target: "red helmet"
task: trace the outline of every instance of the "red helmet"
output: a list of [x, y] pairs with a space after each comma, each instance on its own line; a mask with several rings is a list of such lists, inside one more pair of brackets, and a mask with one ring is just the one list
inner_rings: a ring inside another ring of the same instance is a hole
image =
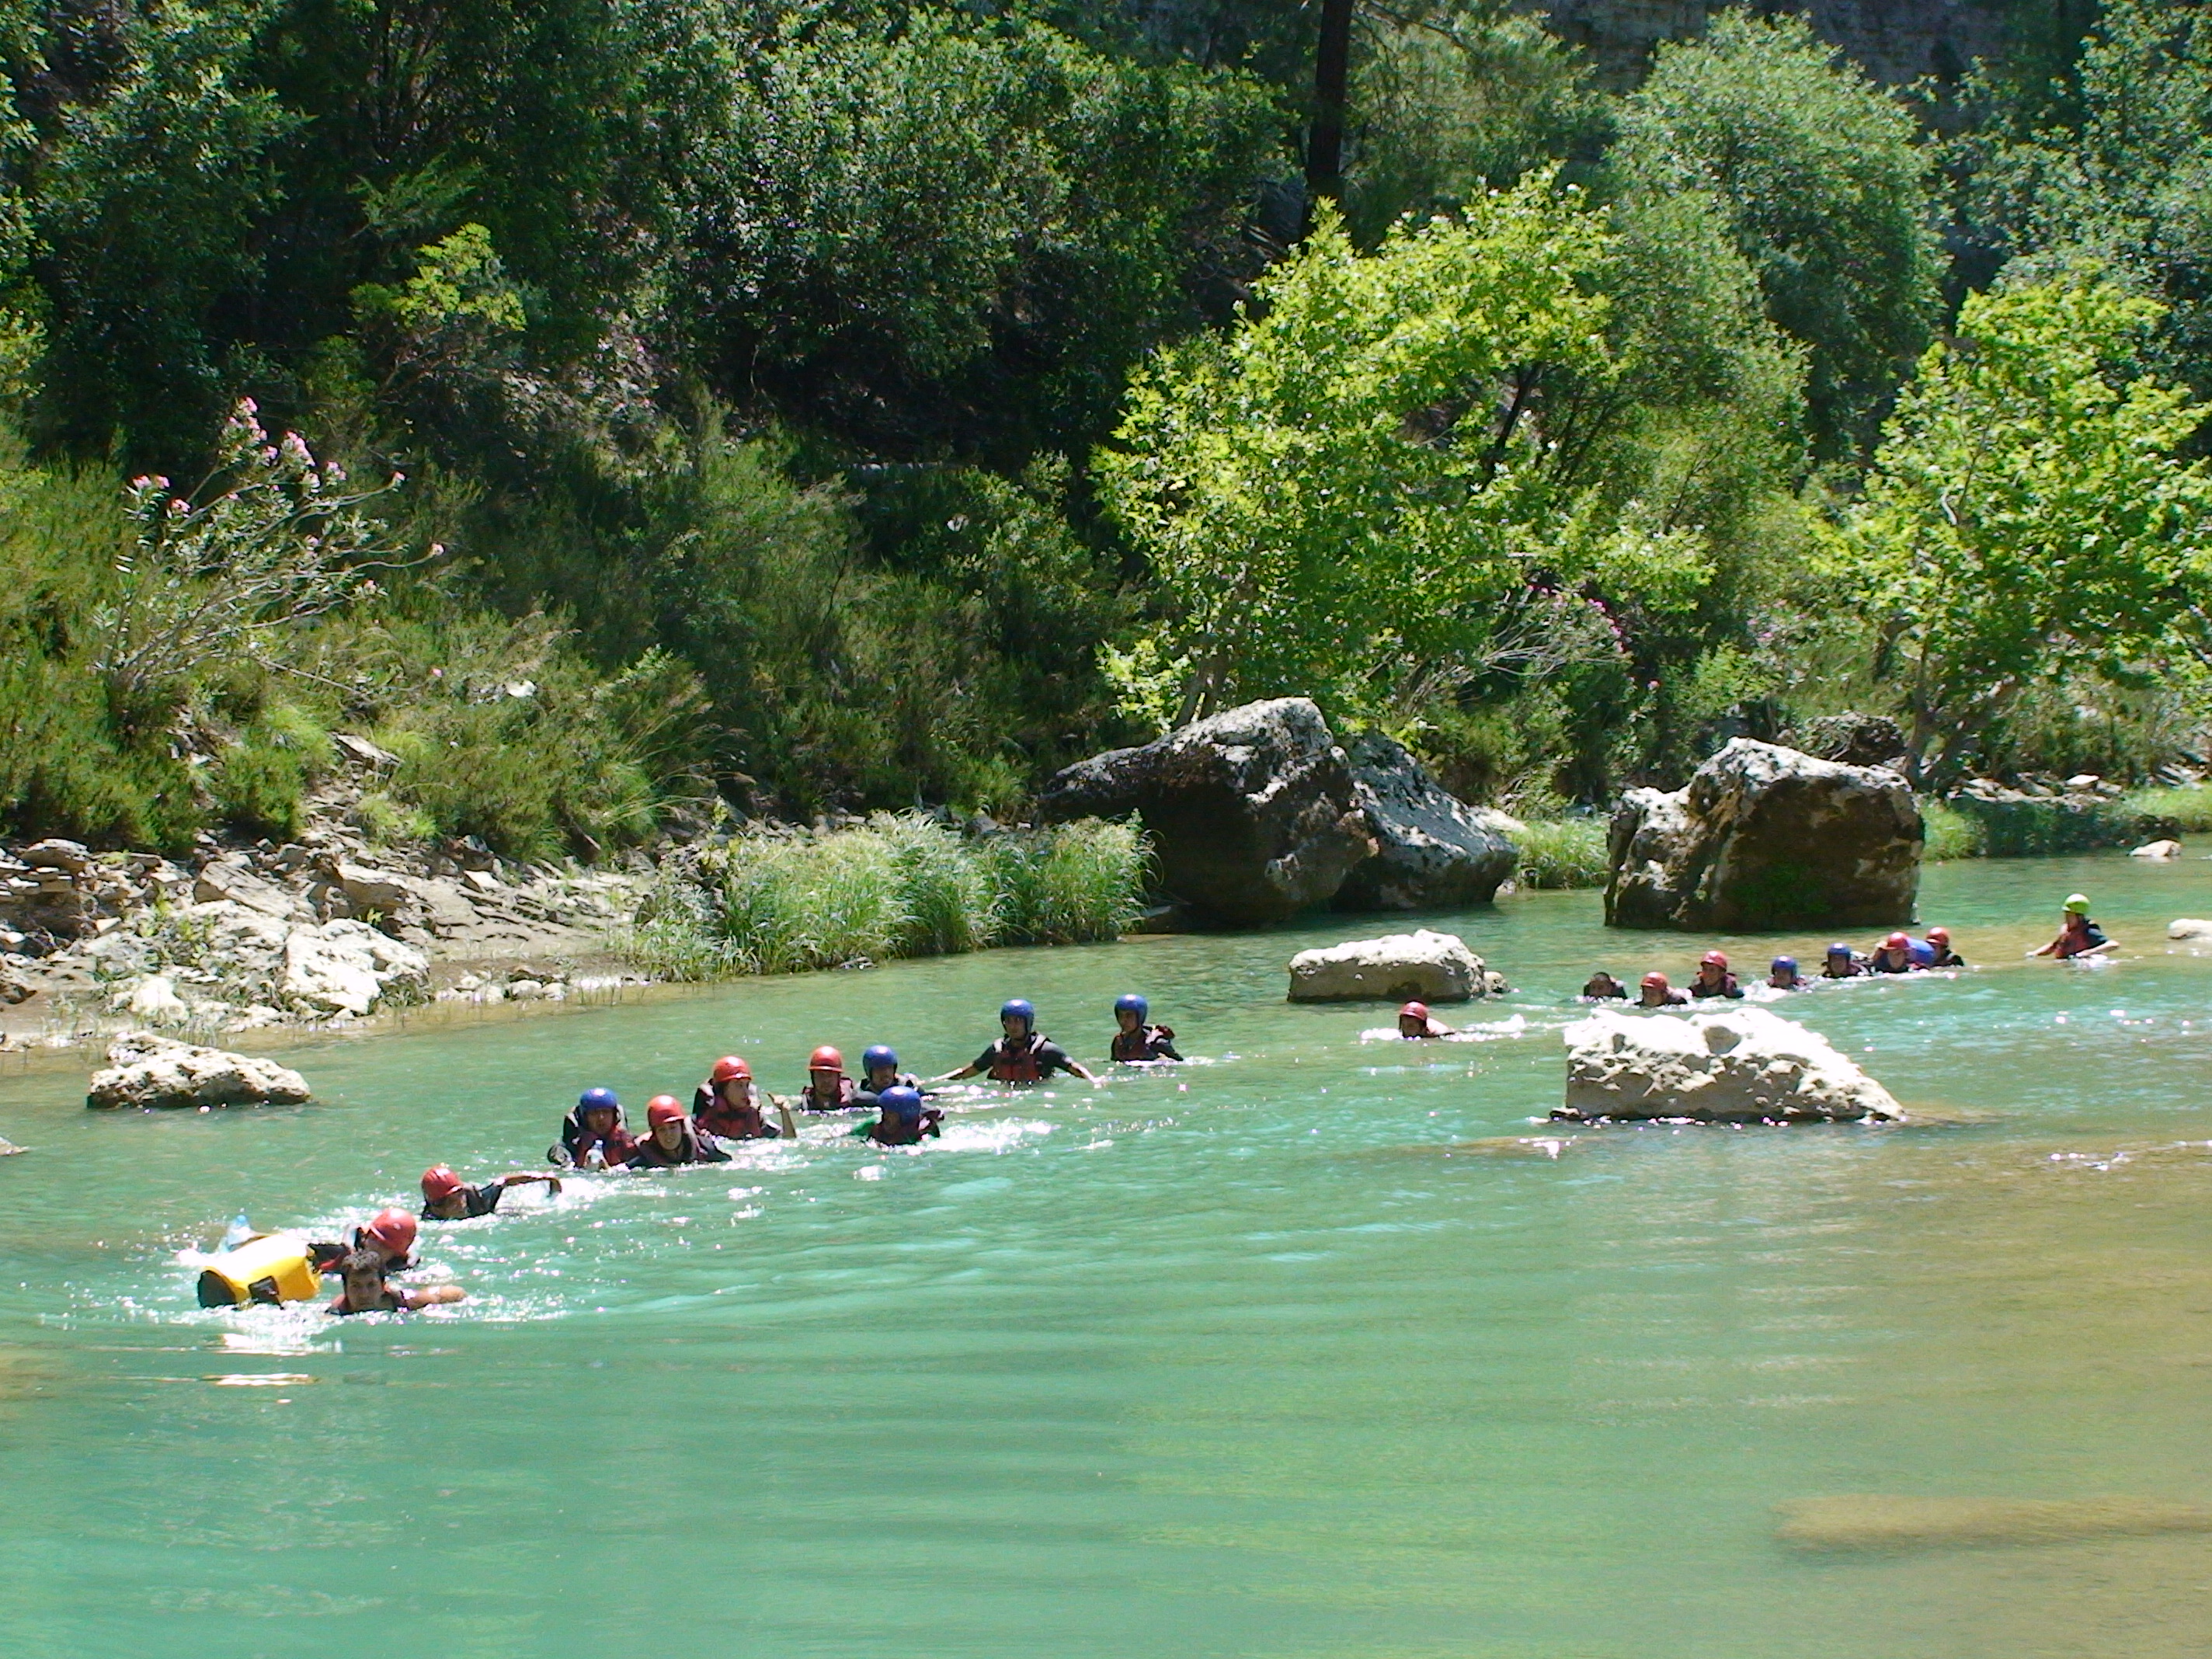
[[1430, 1010], [1425, 1003], [1417, 1000], [1406, 1002], [1398, 1012], [1398, 1018], [1403, 1019], [1410, 1018], [1425, 1020], [1430, 1018]]
[[1926, 933], [1926, 938], [1930, 941], [1941, 941], [1948, 944], [1951, 937], [1947, 927], [1938, 926], [1929, 927]]
[[648, 1127], [656, 1129], [665, 1124], [683, 1121], [686, 1114], [681, 1103], [673, 1096], [661, 1095], [654, 1097], [647, 1103], [646, 1116]]
[[427, 1169], [421, 1179], [421, 1188], [426, 1200], [434, 1203], [450, 1198], [463, 1191], [464, 1184], [454, 1170], [448, 1166], [441, 1164]]
[[380, 1212], [362, 1230], [363, 1237], [390, 1255], [403, 1259], [411, 1252], [417, 1237], [417, 1221], [413, 1215], [395, 1208], [388, 1208]]
[[1700, 966], [1716, 966], [1725, 969], [1729, 966], [1729, 960], [1724, 953], [1717, 950], [1707, 951], [1700, 959]]
[[830, 1071], [842, 1073], [843, 1070], [842, 1053], [836, 1048], [825, 1045], [813, 1051], [807, 1064], [809, 1071]]
[[1668, 977], [1662, 971], [1652, 970], [1643, 975], [1640, 984], [1643, 988], [1665, 989], [1670, 988]]
[[740, 1056], [727, 1055], [717, 1060], [710, 1073], [710, 1082], [717, 1085], [735, 1079], [750, 1079], [752, 1075], [748, 1062]]
[[1884, 948], [1895, 950], [1901, 949], [1909, 949], [1911, 941], [1907, 934], [1902, 932], [1893, 932], [1884, 940]]

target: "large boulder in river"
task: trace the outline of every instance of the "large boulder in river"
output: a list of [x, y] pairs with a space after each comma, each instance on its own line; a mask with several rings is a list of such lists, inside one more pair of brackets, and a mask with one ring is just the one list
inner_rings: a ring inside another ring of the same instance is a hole
[[185, 1109], [264, 1103], [297, 1103], [309, 1098], [310, 1090], [301, 1074], [270, 1060], [182, 1042], [139, 1030], [120, 1033], [108, 1046], [109, 1067], [94, 1073], [88, 1087], [87, 1106], [98, 1109]]
[[1337, 908], [1349, 909], [1412, 909], [1487, 903], [1516, 866], [1518, 852], [1510, 835], [1519, 824], [1504, 814], [1468, 805], [1439, 787], [1405, 746], [1381, 732], [1352, 737], [1344, 744], [1357, 794], [1378, 849], [1353, 869], [1335, 896]]
[[1425, 929], [1410, 933], [1350, 942], [1299, 952], [1290, 962], [1290, 1001], [1367, 1000], [1458, 1002], [1509, 989], [1502, 975], [1490, 970], [1458, 936]]
[[1704, 763], [1681, 791], [1632, 790], [1625, 797], [1611, 823], [1606, 915], [1609, 926], [1743, 932], [1789, 928], [1901, 926], [1913, 917], [1924, 830], [1911, 790], [1901, 775], [1886, 768], [1832, 763], [1779, 746], [1738, 738]]
[[1376, 850], [1346, 757], [1311, 700], [1284, 698], [1245, 705], [1176, 730], [1150, 744], [1106, 752], [1064, 769], [1048, 784], [1039, 800], [1039, 817], [1048, 823], [1139, 813], [1154, 844], [1160, 884], [1170, 895], [1209, 919], [1244, 925], [1279, 921], [1332, 899], [1351, 871]]
[[1778, 1122], [1903, 1119], [1905, 1114], [1891, 1094], [1817, 1033], [1764, 1009], [1741, 1006], [1685, 1018], [1664, 1014], [1638, 1015], [1604, 1008], [1565, 1029], [1569, 1054], [1565, 1108], [1553, 1115], [1570, 1121], [1678, 1119], [1711, 1122]]

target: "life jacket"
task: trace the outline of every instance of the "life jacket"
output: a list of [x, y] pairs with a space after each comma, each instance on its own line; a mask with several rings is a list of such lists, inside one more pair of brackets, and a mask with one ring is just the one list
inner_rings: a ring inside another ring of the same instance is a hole
[[841, 1077], [838, 1081], [838, 1094], [835, 1103], [824, 1103], [816, 1096], [811, 1078], [801, 1094], [799, 1103], [801, 1110], [815, 1112], [830, 1112], [848, 1109], [854, 1104], [855, 1085], [850, 1077]]
[[694, 1098], [693, 1127], [699, 1132], [731, 1139], [776, 1138], [776, 1132], [769, 1122], [759, 1091], [755, 1091], [753, 1108], [757, 1121], [750, 1124], [738, 1115], [739, 1109], [728, 1104], [711, 1085], [702, 1085]]
[[1164, 1026], [1143, 1024], [1135, 1031], [1116, 1030], [1110, 1046], [1110, 1058], [1118, 1062], [1138, 1062], [1159, 1059], [1162, 1045], [1171, 1044], [1174, 1036], [1172, 1030]]
[[1002, 1037], [993, 1047], [994, 1060], [987, 1075], [995, 1081], [1012, 1083], [1037, 1083], [1046, 1076], [1037, 1060], [1037, 1052], [1046, 1042], [1041, 1034], [1032, 1031], [1027, 1035], [1018, 1049], [1011, 1046], [1012, 1040]]

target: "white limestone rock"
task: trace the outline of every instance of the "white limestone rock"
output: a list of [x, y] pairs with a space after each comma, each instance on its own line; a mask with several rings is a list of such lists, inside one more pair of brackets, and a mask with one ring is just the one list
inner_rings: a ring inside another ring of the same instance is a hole
[[2168, 860], [2179, 857], [2183, 849], [2179, 841], [2168, 838], [2153, 841], [2130, 849], [2130, 857], [2155, 860]]
[[428, 960], [422, 950], [392, 939], [362, 922], [336, 919], [315, 927], [296, 929], [286, 939], [281, 993], [287, 1000], [313, 1012], [366, 1016], [381, 1002], [420, 1000], [429, 993]]
[[1569, 1054], [1565, 1108], [1554, 1116], [1570, 1120], [1686, 1119], [1711, 1122], [1902, 1121], [1905, 1115], [1893, 1096], [1817, 1033], [1760, 1007], [1741, 1006], [1683, 1018], [1601, 1010], [1565, 1029]]
[[1508, 990], [1504, 976], [1487, 968], [1458, 936], [1425, 929], [1413, 933], [1354, 941], [1299, 952], [1290, 963], [1290, 1001], [1401, 1000], [1416, 999], [1429, 1002], [1461, 1002]]
[[2212, 919], [2179, 918], [2170, 922], [2167, 930], [2168, 939], [2175, 940], [2212, 939]]
[[181, 1042], [141, 1030], [119, 1033], [107, 1049], [108, 1067], [93, 1074], [86, 1103], [94, 1109], [183, 1109], [264, 1103], [295, 1104], [310, 1098], [310, 1089], [301, 1074], [271, 1060]]
[[131, 983], [117, 1000], [120, 1011], [138, 1019], [158, 1024], [181, 1024], [191, 1018], [191, 1009], [178, 992], [173, 979], [164, 974], [149, 974]]

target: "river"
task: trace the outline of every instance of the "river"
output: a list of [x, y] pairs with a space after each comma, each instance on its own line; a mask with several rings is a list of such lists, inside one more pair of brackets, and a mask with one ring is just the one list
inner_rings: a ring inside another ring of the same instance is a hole
[[[1929, 872], [1922, 915], [1949, 924], [1974, 972], [1827, 987], [1785, 1004], [1944, 1127], [1583, 1131], [1559, 1152], [1466, 1145], [1519, 1135], [1559, 1099], [1567, 1000], [1591, 967], [1684, 972], [1705, 941], [1604, 932], [1594, 894], [1529, 894], [1449, 919], [1517, 988], [1467, 1012], [1482, 1041], [1413, 1046], [1365, 1036], [1382, 1012], [1286, 1006], [1283, 965], [1294, 948], [1381, 929], [1355, 919], [1274, 933], [1018, 951], [733, 986], [668, 1000], [294, 1048], [322, 1099], [304, 1109], [173, 1115], [88, 1114], [67, 1074], [0, 1079], [0, 1133], [33, 1149], [0, 1166], [0, 1647], [16, 1656], [723, 1656], [1623, 1659], [2200, 1655], [2212, 1648], [2212, 1533], [1839, 1551], [1778, 1539], [1777, 1505], [1832, 1496], [2212, 1500], [2212, 958], [2166, 945], [2169, 917], [2212, 914], [2212, 861], [2150, 866], [2108, 858], [1945, 865]], [[1114, 994], [1141, 988], [1200, 1063], [1109, 1084], [958, 1097], [945, 1139], [915, 1155], [809, 1136], [707, 1171], [579, 1180], [550, 1204], [531, 1189], [483, 1221], [426, 1228], [427, 1270], [465, 1285], [470, 1301], [437, 1314], [338, 1322], [303, 1310], [199, 1310], [180, 1260], [242, 1209], [259, 1224], [330, 1229], [410, 1191], [433, 1160], [477, 1175], [533, 1161], [580, 1085], [682, 1092], [729, 1049], [789, 1088], [812, 1045], [893, 1040], [909, 1065], [946, 1071], [982, 1046], [1002, 996], [1027, 994], [1077, 1054], [1102, 1051]], [[2099, 969], [2021, 961], [2078, 885], [2129, 954]]]

